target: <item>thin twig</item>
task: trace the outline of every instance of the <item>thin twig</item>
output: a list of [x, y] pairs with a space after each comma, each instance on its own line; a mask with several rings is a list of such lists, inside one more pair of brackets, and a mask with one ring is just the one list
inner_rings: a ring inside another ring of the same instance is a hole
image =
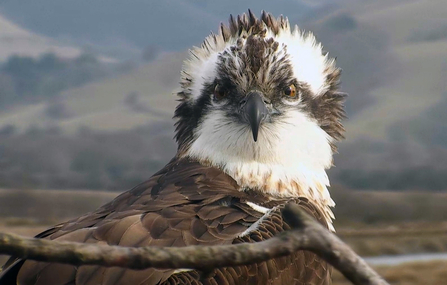
[[385, 285], [387, 283], [344, 243], [308, 215], [295, 204], [288, 204], [282, 211], [285, 220], [291, 225], [292, 229], [270, 239], [261, 242], [222, 246], [154, 247], [127, 247], [52, 241], [53, 240], [25, 238], [12, 234], [0, 233], [0, 253], [15, 256], [19, 258], [50, 262], [65, 263], [75, 265], [97, 265], [109, 267], [115, 266], [133, 269], [142, 269], [151, 267], [164, 268], [192, 268], [207, 272], [215, 268], [251, 264], [291, 254], [299, 250], [309, 250], [322, 257], [355, 284]]

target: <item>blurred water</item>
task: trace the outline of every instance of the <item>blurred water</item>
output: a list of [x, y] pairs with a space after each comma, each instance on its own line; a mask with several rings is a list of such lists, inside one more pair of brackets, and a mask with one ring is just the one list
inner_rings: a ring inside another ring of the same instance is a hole
[[389, 266], [398, 265], [403, 263], [414, 262], [419, 262], [441, 260], [447, 260], [447, 253], [425, 253], [423, 254], [417, 254], [393, 255], [395, 256], [388, 255], [373, 257], [368, 257], [364, 258], [367, 263], [371, 265], [391, 265]]

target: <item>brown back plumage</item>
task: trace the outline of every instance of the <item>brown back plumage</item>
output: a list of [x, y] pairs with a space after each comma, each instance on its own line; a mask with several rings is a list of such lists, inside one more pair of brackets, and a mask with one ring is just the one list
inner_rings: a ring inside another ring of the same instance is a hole
[[[127, 246], [175, 246], [198, 245], [221, 245], [248, 242], [259, 242], [290, 228], [282, 219], [279, 211], [275, 211], [259, 225], [256, 230], [247, 235], [239, 237], [247, 228], [263, 216], [245, 203], [252, 202], [265, 207], [282, 206], [286, 201], [269, 202], [267, 198], [259, 194], [239, 191], [236, 182], [230, 177], [217, 168], [203, 166], [196, 162], [185, 160], [174, 160], [150, 179], [131, 190], [122, 194], [111, 202], [93, 212], [53, 227], [37, 237], [61, 241], [70, 241]], [[198, 271], [183, 271], [177, 273], [173, 270], [148, 269], [139, 271], [120, 268], [108, 268], [96, 266], [76, 266], [29, 261], [18, 262], [6, 269], [0, 280], [1, 285], [20, 285], [105, 284], [287, 284], [330, 284], [330, 271], [329, 265], [311, 252], [301, 251], [289, 256], [253, 265], [217, 269], [206, 279], [200, 280]], [[324, 220], [320, 212], [306, 198], [295, 201], [324, 225]]]

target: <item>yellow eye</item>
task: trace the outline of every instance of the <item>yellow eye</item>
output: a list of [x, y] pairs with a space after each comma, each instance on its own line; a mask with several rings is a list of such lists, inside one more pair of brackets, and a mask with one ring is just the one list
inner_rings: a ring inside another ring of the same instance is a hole
[[216, 100], [220, 100], [224, 98], [227, 94], [226, 90], [225, 90], [218, 84], [216, 84], [214, 91], [214, 97]]
[[296, 88], [294, 84], [291, 84], [291, 85], [285, 88], [284, 90], [284, 94], [292, 98], [295, 98], [297, 93], [296, 90]]

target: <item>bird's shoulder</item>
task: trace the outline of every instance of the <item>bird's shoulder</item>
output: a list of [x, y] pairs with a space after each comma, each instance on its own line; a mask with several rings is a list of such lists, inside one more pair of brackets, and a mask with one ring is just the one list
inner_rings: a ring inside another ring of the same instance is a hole
[[[267, 197], [249, 192], [240, 190], [236, 182], [229, 176], [217, 168], [206, 166], [194, 161], [184, 159], [173, 161], [145, 182], [122, 194], [95, 211], [56, 226], [39, 236], [54, 239], [60, 239], [77, 231], [85, 229], [95, 235], [87, 237], [105, 241], [109, 244], [127, 245], [125, 238], [130, 227], [137, 228], [141, 227], [141, 233], [148, 237], [144, 244], [157, 240], [165, 240], [164, 246], [174, 246], [191, 245], [205, 242], [215, 242], [219, 243], [230, 238], [231, 233], [237, 234], [262, 217], [263, 213], [247, 205], [251, 203], [264, 207], [281, 204], [284, 200], [273, 202], [269, 201]], [[178, 233], [182, 233], [182, 242], [179, 239]], [[214, 232], [210, 237], [206, 232], [208, 231]], [[132, 232], [134, 238], [137, 232]]]

